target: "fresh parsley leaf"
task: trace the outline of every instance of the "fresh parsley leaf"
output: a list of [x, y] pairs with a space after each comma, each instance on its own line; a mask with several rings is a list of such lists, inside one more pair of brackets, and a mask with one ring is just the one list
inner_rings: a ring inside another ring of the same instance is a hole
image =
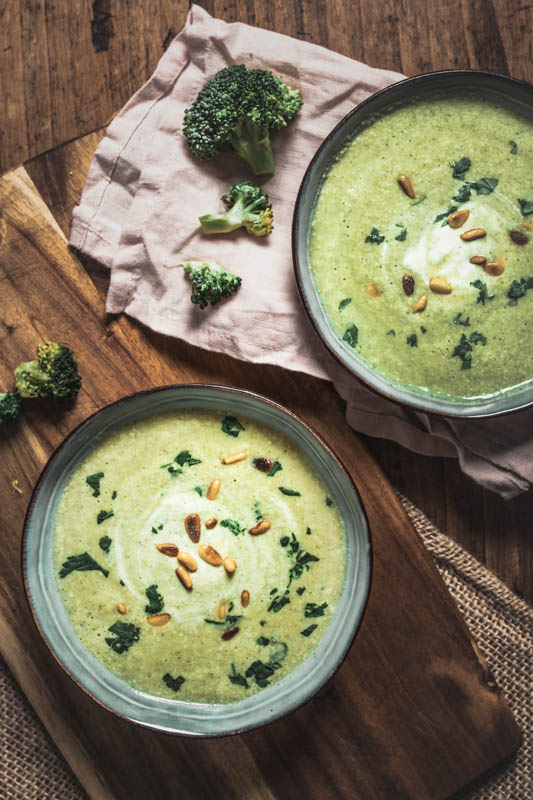
[[260, 660], [256, 660], [249, 666], [245, 672], [246, 678], [252, 678], [259, 687], [264, 688], [269, 685], [269, 680], [274, 673], [277, 667], [277, 665], [266, 664]]
[[527, 216], [533, 213], [533, 202], [525, 199], [518, 199], [517, 202], [519, 203], [522, 215]]
[[277, 614], [284, 606], [290, 603], [290, 599], [289, 594], [287, 588], [284, 593], [277, 595], [272, 599], [267, 611], [272, 611]]
[[394, 329], [390, 329], [387, 333], [386, 335], [388, 336], [390, 335], [395, 337], [395, 331]]
[[174, 678], [169, 674], [171, 673], [166, 673], [162, 678], [162, 679], [169, 689], [174, 690], [172, 691], [178, 692], [185, 681], [185, 678], [182, 676], [178, 676]]
[[479, 294], [476, 302], [484, 305], [490, 300], [494, 299], [495, 295], [489, 295], [488, 290], [487, 284], [483, 281], [480, 278], [475, 281], [470, 283], [471, 286], [478, 289]]
[[456, 162], [449, 163], [453, 170], [452, 176], [454, 179], [463, 180], [466, 173], [471, 167], [471, 159], [467, 157], [463, 156]]
[[311, 535], [312, 532], [309, 526], [308, 528], [307, 526], [306, 531], [306, 535]]
[[448, 216], [458, 210], [458, 206], [452, 204], [446, 211], [442, 212], [435, 217], [434, 223], [444, 220], [442, 224], [443, 227], [448, 224]]
[[273, 476], [279, 471], [283, 469], [281, 463], [277, 460], [275, 460], [272, 467], [268, 473], [267, 472], [267, 477], [271, 477]]
[[147, 597], [149, 602], [145, 607], [145, 612], [150, 615], [158, 614], [164, 608], [164, 601], [162, 595], [157, 592], [157, 585], [150, 585], [145, 591]]
[[487, 195], [493, 192], [499, 182], [497, 178], [491, 177], [484, 177], [479, 180], [468, 185], [475, 190], [478, 195]]
[[316, 603], [307, 603], [305, 609], [304, 616], [314, 618], [324, 616], [325, 609], [326, 609], [329, 603], [325, 602], [321, 605], [317, 605]]
[[512, 140], [509, 140], [508, 144], [510, 145], [510, 154], [516, 155], [518, 151], [518, 147], [516, 142]]
[[302, 635], [306, 637], [310, 636], [318, 626], [317, 624], [312, 624], [301, 632]]
[[93, 491], [93, 496], [97, 498], [100, 494], [100, 482], [104, 475], [103, 471], [93, 474], [86, 477], [86, 482]]
[[525, 295], [529, 289], [533, 289], [533, 276], [528, 278], [522, 278], [518, 280], [513, 280], [508, 291], [507, 296], [509, 299], [507, 305], [512, 306], [517, 305], [519, 299]]
[[77, 555], [69, 556], [63, 564], [60, 570], [59, 575], [60, 578], [64, 578], [72, 572], [75, 571], [100, 571], [106, 578], [109, 574], [109, 571], [100, 566], [87, 552]]
[[405, 241], [405, 240], [407, 236], [407, 229], [403, 228], [398, 235], [393, 238], [398, 241]]
[[266, 620], [261, 620], [259, 624], [263, 627], [266, 623]]
[[228, 435], [234, 437], [238, 437], [240, 431], [244, 431], [246, 429], [244, 427], [236, 417], [231, 415], [226, 415], [221, 422], [221, 430]]
[[410, 206], [415, 206], [421, 203], [425, 200], [427, 196], [425, 195], [421, 195], [415, 200], [411, 203], [410, 202]]
[[348, 305], [352, 302], [352, 298], [351, 297], [349, 298], [345, 298], [340, 301], [338, 308], [339, 311], [341, 311]]
[[184, 450], [179, 453], [174, 460], [176, 462], [182, 467], [185, 465], [192, 466], [202, 463], [201, 460], [193, 458], [189, 450]]
[[381, 234], [377, 228], [373, 227], [370, 234], [365, 237], [365, 243], [372, 243], [381, 244], [385, 240], [385, 236]]
[[346, 328], [345, 332], [342, 338], [344, 342], [345, 341], [353, 348], [355, 348], [358, 342], [358, 329], [356, 325], [352, 324]]
[[296, 591], [299, 596], [300, 594], [300, 596], [306, 591], [306, 587], [299, 587]]
[[425, 334], [427, 331], [427, 329], [423, 326], [421, 326], [420, 329], [422, 334]]
[[151, 530], [152, 534], [156, 534], [161, 530], [162, 530], [164, 526], [162, 522], [157, 528], [153, 526], [152, 526]]
[[111, 537], [106, 536], [104, 536], [100, 538], [99, 543], [100, 548], [106, 553], [109, 551], [112, 541]]
[[269, 644], [270, 640], [269, 638], [262, 636], [256, 640], [257, 644], [261, 646], [265, 646]]
[[221, 521], [221, 526], [227, 528], [236, 536], [240, 534], [244, 534], [247, 530], [239, 524], [238, 521], [230, 519], [226, 519]]
[[289, 544], [290, 538], [289, 536], [285, 536], [281, 538], [280, 539], [280, 544], [282, 547], [286, 547]]
[[333, 501], [330, 497], [326, 497], [325, 502], [328, 507], [332, 506], [333, 502]]
[[459, 312], [453, 319], [453, 323], [457, 325], [464, 326], [466, 327], [471, 325], [470, 324], [469, 317], [466, 317], [466, 319], [462, 319], [462, 312]]
[[[204, 621], [209, 624], [220, 626], [227, 628], [232, 628], [236, 623], [239, 620], [244, 616], [242, 615], [234, 615], [228, 614], [224, 620], [213, 620], [205, 618], [204, 617]], [[233, 607], [230, 603], [230, 609]]]
[[125, 652], [136, 642], [140, 639], [140, 628], [131, 623], [127, 623], [120, 621], [116, 621], [108, 630], [115, 635], [105, 639], [106, 643], [110, 646], [113, 651], [119, 654]]
[[194, 490], [201, 498], [203, 495], [203, 490], [201, 487], [197, 486], [195, 488], [194, 486]]
[[263, 518], [258, 501], [257, 500], [254, 504], [254, 510], [253, 508], [255, 518], [257, 522], [260, 522]]
[[451, 357], [457, 357], [462, 361], [461, 370], [471, 369], [472, 365], [472, 353], [473, 349], [472, 345], [480, 343], [485, 346], [487, 342], [486, 336], [478, 332], [472, 332], [468, 338], [465, 334], [461, 334], [460, 342], [454, 349]]
[[417, 347], [417, 333], [413, 333], [406, 337], [406, 343], [412, 347]]
[[301, 493], [297, 491], [283, 487], [279, 486], [281, 487], [278, 487], [280, 492], [285, 495], [288, 496], [301, 496]]
[[452, 199], [456, 201], [461, 204], [462, 204], [470, 200], [471, 196], [471, 186], [469, 182], [465, 182], [460, 188], [457, 193]]
[[249, 688], [249, 684], [246, 680], [243, 675], [237, 672], [235, 667], [233, 663], [231, 665], [231, 671], [228, 677], [230, 681], [234, 684], [243, 686], [245, 688]]
[[112, 493], [111, 498], [112, 500], [116, 499], [117, 495], [117, 491], [115, 489]]
[[112, 510], [108, 511], [104, 510], [102, 510], [98, 513], [97, 518], [97, 524], [101, 524], [102, 523], [108, 519], [114, 516], [114, 512]]

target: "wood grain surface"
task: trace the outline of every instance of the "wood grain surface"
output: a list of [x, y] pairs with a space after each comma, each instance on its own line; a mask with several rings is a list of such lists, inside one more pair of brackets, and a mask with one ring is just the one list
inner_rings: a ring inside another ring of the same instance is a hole
[[[3, 512], [3, 553], [0, 562], [0, 647], [8, 664], [91, 797], [136, 800], [155, 797], [221, 798], [326, 798], [440, 800], [516, 749], [521, 736], [498, 690], [471, 643], [468, 631], [421, 541], [411, 527], [393, 491], [359, 439], [344, 423], [342, 405], [328, 383], [271, 367], [248, 365], [148, 334], [126, 318], [107, 320], [100, 294], [68, 247], [63, 233], [22, 167], [0, 178], [0, 278], [4, 298], [0, 313], [1, 381], [8, 386], [11, 366], [30, 357], [36, 342], [52, 338], [66, 342], [77, 354], [83, 373], [83, 386], [74, 408], [63, 410], [52, 403], [28, 402], [16, 427], [2, 431], [0, 496]], [[46, 650], [30, 618], [21, 587], [19, 553], [22, 522], [32, 486], [51, 451], [76, 424], [104, 404], [134, 390], [172, 382], [205, 381], [233, 384], [264, 393], [291, 407], [327, 437], [358, 482], [373, 533], [374, 577], [368, 608], [357, 640], [342, 668], [315, 699], [287, 718], [242, 736], [198, 741], [159, 735], [124, 722], [92, 702], [64, 674]], [[22, 494], [10, 489], [16, 479]]]

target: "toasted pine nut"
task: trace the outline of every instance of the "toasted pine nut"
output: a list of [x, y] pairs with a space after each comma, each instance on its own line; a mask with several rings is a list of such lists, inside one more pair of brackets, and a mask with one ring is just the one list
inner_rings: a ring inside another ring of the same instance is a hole
[[223, 620], [226, 618], [227, 614], [227, 607], [225, 601], [221, 601], [218, 607], [217, 612], [217, 617], [219, 620]]
[[176, 574], [179, 579], [185, 588], [191, 591], [193, 587], [192, 580], [187, 570], [180, 566], [175, 569]]
[[222, 556], [210, 545], [203, 544], [198, 549], [198, 553], [201, 558], [208, 563], [214, 566], [220, 566], [223, 562]]
[[404, 274], [402, 278], [402, 287], [404, 292], [407, 296], [411, 296], [414, 292], [415, 282], [413, 276], [409, 274]]
[[374, 297], [378, 297], [381, 295], [381, 291], [375, 283], [370, 283], [365, 287], [366, 289], [367, 294]]
[[416, 199], [416, 195], [411, 181], [408, 177], [404, 175], [400, 175], [397, 179], [399, 185], [407, 196], [412, 199]]
[[171, 620], [171, 615], [167, 613], [160, 613], [147, 617], [147, 621], [151, 626], [160, 627], [165, 625]]
[[265, 533], [271, 528], [271, 522], [267, 519], [263, 519], [250, 529], [249, 528], [249, 533], [253, 535], [257, 535]]
[[474, 256], [469, 259], [469, 260], [471, 264], [482, 266], [486, 264], [487, 260], [485, 257], [481, 256]]
[[452, 228], [456, 229], [461, 227], [465, 223], [469, 216], [470, 212], [468, 209], [460, 209], [450, 214], [447, 219], [448, 225]]
[[244, 590], [241, 592], [241, 596], [240, 598], [242, 607], [245, 608], [249, 605], [250, 599], [250, 594], [248, 590]]
[[483, 269], [486, 273], [492, 276], [498, 276], [502, 274], [505, 270], [505, 265], [497, 262], [489, 262], [484, 265]]
[[413, 307], [413, 313], [418, 313], [424, 311], [427, 305], [427, 299], [428, 301], [427, 295], [423, 294], [416, 301]]
[[239, 627], [234, 627], [233, 629], [227, 630], [222, 633], [221, 638], [223, 641], [227, 641], [232, 639], [235, 635], [237, 635], [239, 631]]
[[519, 222], [519, 225], [523, 228], [530, 231], [533, 230], [533, 225], [530, 223], [526, 221], [523, 220]]
[[177, 557], [179, 563], [186, 567], [189, 572], [193, 572], [197, 571], [197, 563], [194, 557], [190, 554], [184, 551], [180, 551]]
[[167, 556], [171, 557], [175, 557], [178, 555], [179, 549], [175, 544], [167, 543], [158, 543], [155, 545], [159, 552], [160, 552]]
[[460, 235], [460, 237], [463, 241], [467, 242], [486, 237], [486, 230], [479, 228], [472, 228], [465, 232]]
[[515, 230], [511, 230], [509, 233], [511, 239], [515, 244], [520, 245], [524, 245], [529, 242], [529, 238], [526, 234], [521, 231]]
[[210, 530], [211, 529], [215, 527], [217, 523], [217, 519], [215, 518], [209, 518], [209, 519], [205, 521], [205, 527]]
[[440, 294], [450, 294], [452, 291], [452, 286], [446, 279], [441, 276], [436, 275], [431, 277], [429, 281], [429, 287], [432, 292]]
[[127, 608], [125, 604], [121, 602], [120, 602], [116, 604], [116, 609], [119, 614], [124, 615], [127, 613]]
[[262, 457], [258, 457], [253, 460], [253, 464], [255, 468], [261, 472], [268, 473], [273, 468], [274, 462], [269, 458]]
[[216, 478], [211, 481], [207, 490], [207, 499], [211, 500], [215, 500], [219, 493], [221, 486], [221, 479]]
[[237, 564], [235, 559], [231, 557], [225, 557], [223, 560], [223, 565], [225, 569], [228, 574], [233, 574], [237, 568]]
[[199, 515], [195, 513], [187, 515], [184, 521], [185, 528], [189, 537], [193, 543], [197, 543], [200, 539], [201, 531], [201, 523]]
[[239, 462], [247, 458], [247, 451], [238, 451], [225, 457], [221, 459], [222, 464], [229, 465], [234, 463]]

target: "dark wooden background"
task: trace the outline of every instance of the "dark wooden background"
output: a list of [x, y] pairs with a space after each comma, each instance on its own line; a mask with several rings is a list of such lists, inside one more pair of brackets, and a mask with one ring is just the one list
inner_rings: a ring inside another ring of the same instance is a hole
[[[0, 0], [0, 173], [65, 142], [97, 129], [106, 123], [151, 73], [167, 42], [182, 26], [189, 6], [184, 0], [156, 0], [136, 3], [123, 0]], [[532, 34], [533, 30], [533, 5], [525, 0], [388, 0], [268, 0], [202, 0], [201, 5], [213, 14], [228, 21], [239, 20], [315, 42], [375, 66], [401, 71], [408, 75], [448, 67], [466, 67], [487, 69], [533, 82]], [[420, 457], [388, 441], [367, 439], [367, 445], [395, 487], [416, 503], [440, 527], [496, 572], [515, 592], [533, 602], [533, 496], [531, 492], [507, 503], [463, 476], [455, 460]]]

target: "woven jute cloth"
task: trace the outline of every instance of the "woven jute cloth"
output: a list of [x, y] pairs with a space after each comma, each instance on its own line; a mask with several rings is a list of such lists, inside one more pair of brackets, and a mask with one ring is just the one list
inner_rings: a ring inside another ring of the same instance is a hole
[[[524, 735], [523, 745], [512, 761], [487, 773], [477, 782], [455, 796], [455, 800], [531, 800], [533, 796], [533, 608], [517, 597], [500, 581], [462, 548], [441, 532], [409, 501], [402, 497], [401, 501], [434, 560], [438, 569], [502, 689]], [[4, 662], [0, 661], [0, 799], [5, 800], [82, 800], [87, 796], [63, 759], [10, 674]]]

